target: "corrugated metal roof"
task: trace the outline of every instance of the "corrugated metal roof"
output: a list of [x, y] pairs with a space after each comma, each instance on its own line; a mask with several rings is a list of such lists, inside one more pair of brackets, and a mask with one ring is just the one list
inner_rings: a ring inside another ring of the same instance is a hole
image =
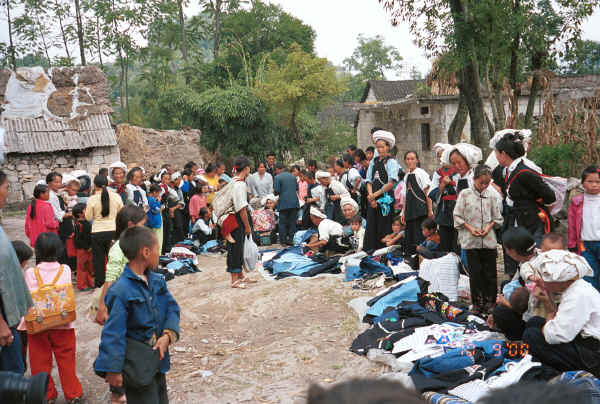
[[368, 95], [370, 89], [373, 89], [377, 102], [391, 102], [401, 100], [414, 93], [416, 91], [418, 83], [424, 83], [424, 80], [407, 80], [393, 81], [373, 80], [369, 80], [365, 89], [361, 103], [364, 103]]
[[117, 144], [117, 139], [108, 114], [91, 115], [80, 121], [72, 123], [59, 121], [47, 121], [43, 118], [31, 119], [8, 119], [0, 123], [6, 130], [5, 140], [7, 147], [7, 153], [28, 153], [51, 152], [63, 150], [75, 150], [107, 146], [113, 146]]

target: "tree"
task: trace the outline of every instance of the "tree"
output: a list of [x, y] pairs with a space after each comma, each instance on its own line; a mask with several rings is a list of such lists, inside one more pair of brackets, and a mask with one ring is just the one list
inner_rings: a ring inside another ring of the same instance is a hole
[[373, 38], [366, 38], [363, 34], [359, 34], [357, 38], [358, 45], [355, 49], [351, 57], [345, 59], [344, 64], [349, 71], [357, 72], [362, 75], [363, 80], [386, 80], [385, 71], [393, 71], [399, 73], [402, 67], [400, 63], [403, 59], [398, 51], [395, 47], [386, 45], [383, 37], [379, 35]]
[[566, 49], [563, 59], [561, 61], [563, 65], [560, 70], [561, 74], [573, 75], [596, 74], [600, 73], [600, 42], [588, 40], [578, 40], [576, 43]]
[[[80, 64], [85, 67], [86, 63], [85, 50], [86, 48], [85, 43], [85, 39], [83, 19], [83, 11], [79, 0], [74, 0], [75, 9], [76, 29], [80, 53]], [[101, 63], [101, 57], [100, 60]]]
[[161, 111], [170, 118], [175, 126], [187, 125], [202, 129], [202, 135], [200, 141], [209, 151], [219, 153], [226, 156], [245, 154], [257, 161], [264, 156], [265, 151], [282, 142], [282, 138], [286, 138], [286, 131], [276, 127], [269, 118], [268, 105], [248, 87], [234, 86], [227, 89], [214, 88], [199, 94], [188, 87], [170, 89], [161, 96], [158, 101]]
[[0, 5], [4, 7], [6, 14], [8, 27], [9, 39], [9, 43], [7, 49], [6, 47], [6, 52], [8, 56], [9, 64], [13, 70], [16, 70], [16, 50], [14, 42], [13, 24], [13, 20], [11, 17], [11, 11], [12, 7], [11, 0], [3, 0]]
[[[545, 59], [541, 50], [550, 50], [558, 40], [569, 42], [580, 36], [582, 21], [593, 12], [598, 0], [414, 0], [379, 0], [392, 15], [393, 24], [402, 21], [408, 22], [416, 43], [431, 55], [437, 55], [449, 50], [454, 51], [462, 67], [458, 75], [458, 87], [465, 96], [471, 120], [471, 132], [474, 143], [481, 147], [487, 147], [487, 134], [492, 127], [482, 107], [481, 79], [491, 73], [492, 88], [497, 89], [504, 73], [497, 70], [508, 66], [507, 76], [511, 84], [513, 101], [517, 100], [526, 60], [535, 71], [535, 66], [544, 65]], [[557, 24], [556, 15], [561, 17]], [[537, 91], [534, 86], [534, 100]], [[518, 103], [513, 102], [515, 109]]]
[[267, 69], [264, 82], [260, 83], [258, 87], [259, 94], [265, 99], [280, 107], [298, 143], [302, 141], [299, 128], [296, 121], [299, 113], [310, 104], [317, 104], [341, 94], [345, 89], [337, 80], [335, 68], [325, 59], [316, 57], [304, 51], [299, 45], [294, 44], [284, 63], [280, 65], [272, 60]]

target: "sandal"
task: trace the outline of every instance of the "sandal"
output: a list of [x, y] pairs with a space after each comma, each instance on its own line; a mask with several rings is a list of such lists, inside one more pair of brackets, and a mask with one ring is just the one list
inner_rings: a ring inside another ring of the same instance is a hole
[[240, 281], [245, 283], [254, 284], [259, 282], [257, 280], [253, 280], [247, 277], [245, 277], [240, 280]]
[[243, 280], [238, 280], [234, 282], [233, 282], [231, 286], [233, 288], [247, 289], [247, 287], [245, 283], [243, 283]]

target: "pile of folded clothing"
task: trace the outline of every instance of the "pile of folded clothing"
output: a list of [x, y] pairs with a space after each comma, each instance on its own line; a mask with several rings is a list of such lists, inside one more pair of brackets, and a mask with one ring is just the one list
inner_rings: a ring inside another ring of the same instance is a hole
[[263, 269], [274, 276], [277, 280], [289, 277], [314, 277], [321, 274], [340, 274], [339, 256], [329, 258], [321, 254], [305, 254], [302, 247], [298, 246], [294, 246], [279, 251], [271, 258], [262, 262]]
[[194, 273], [201, 272], [196, 265], [192, 258], [173, 258], [166, 256], [161, 256], [159, 260], [159, 266], [154, 271], [163, 275], [164, 275], [166, 280], [168, 281], [172, 280], [175, 276], [179, 276]]

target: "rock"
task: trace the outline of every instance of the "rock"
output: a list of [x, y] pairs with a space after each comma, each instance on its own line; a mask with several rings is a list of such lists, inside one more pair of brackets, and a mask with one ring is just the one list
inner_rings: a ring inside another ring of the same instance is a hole
[[68, 163], [66, 158], [62, 157], [58, 157], [55, 162], [55, 164], [62, 165], [64, 165]]
[[209, 344], [209, 341], [206, 339], [202, 339], [201, 342], [205, 344]]
[[206, 378], [212, 376], [213, 374], [213, 372], [208, 370], [198, 370], [189, 374], [187, 377], [201, 376], [202, 378]]
[[179, 353], [180, 352], [187, 352], [187, 349], [184, 347], [174, 347], [174, 351]]
[[31, 198], [33, 195], [33, 191], [35, 187], [36, 183], [37, 182], [28, 182], [23, 184], [23, 189], [24, 197], [27, 199]]
[[16, 170], [19, 171], [25, 171], [29, 170], [29, 166], [26, 164], [19, 164], [16, 166]]
[[204, 366], [208, 365], [209, 359], [208, 357], [204, 357], [200, 359], [200, 363], [203, 367]]

